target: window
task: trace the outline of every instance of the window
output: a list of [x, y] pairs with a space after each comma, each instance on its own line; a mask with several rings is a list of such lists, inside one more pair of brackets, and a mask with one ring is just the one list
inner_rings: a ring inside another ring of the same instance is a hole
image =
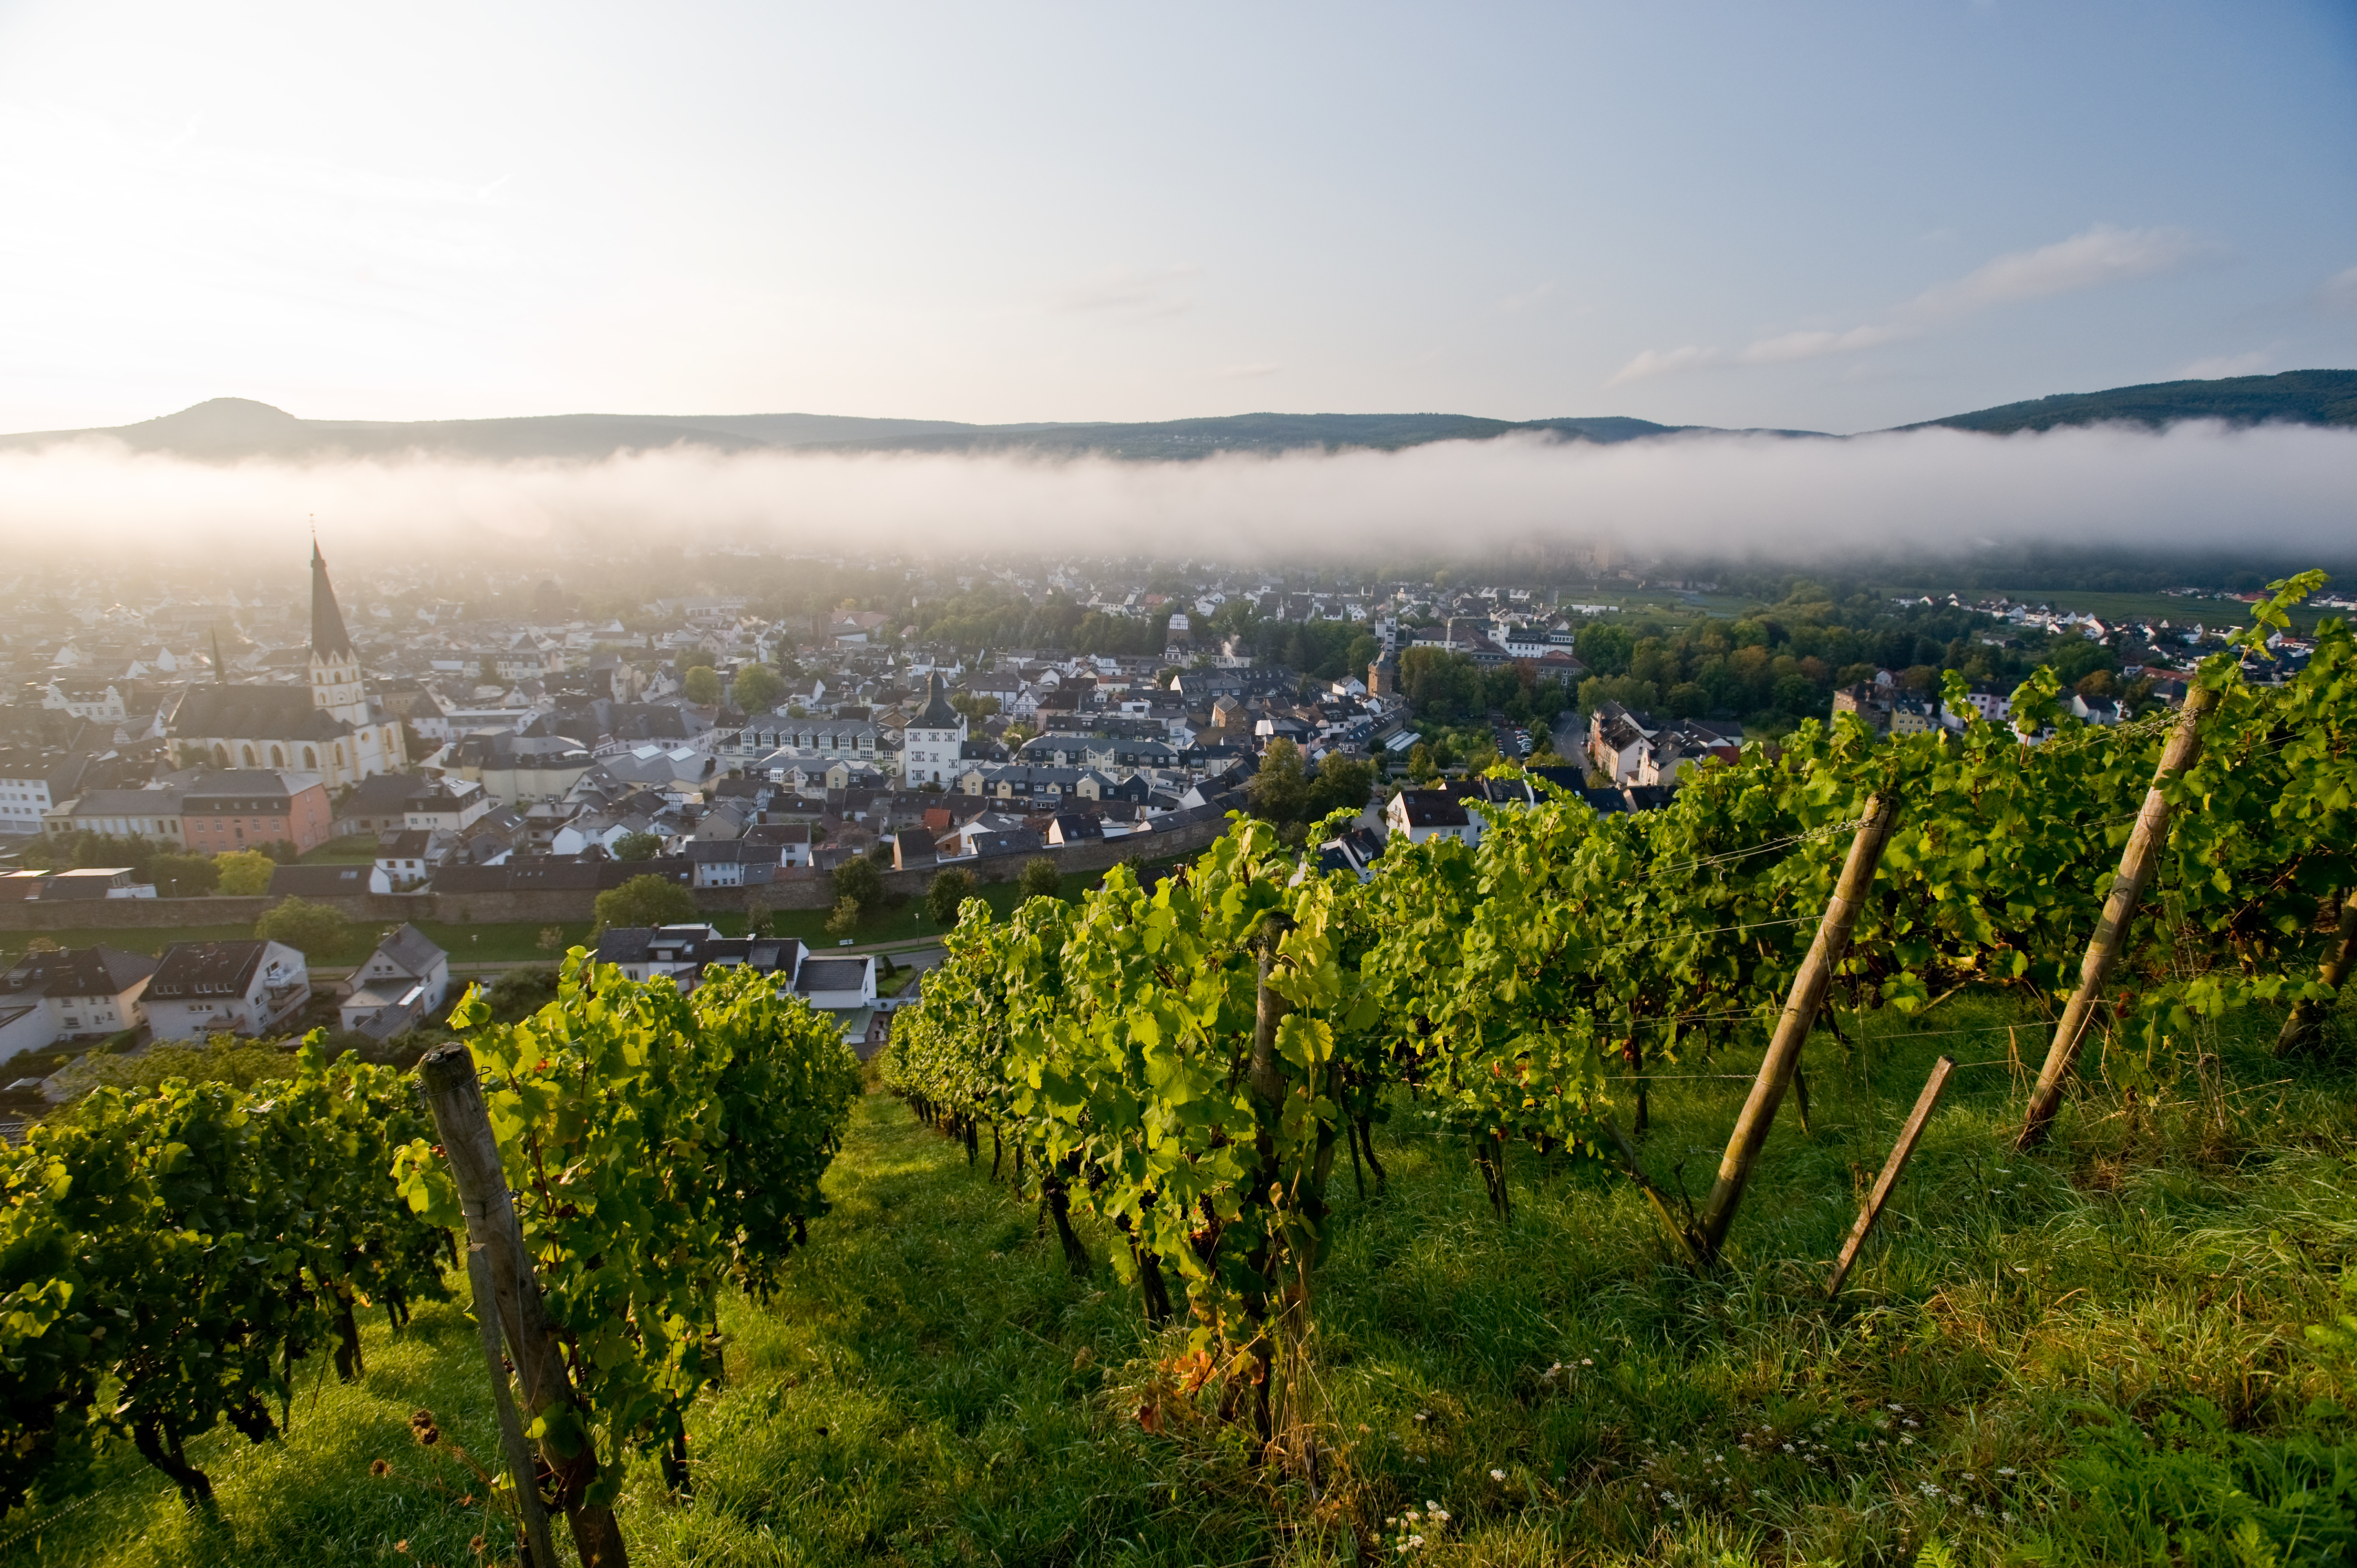
[[258, 765], [253, 746], [247, 745], [242, 748], [243, 766], [247, 768], [253, 768]]

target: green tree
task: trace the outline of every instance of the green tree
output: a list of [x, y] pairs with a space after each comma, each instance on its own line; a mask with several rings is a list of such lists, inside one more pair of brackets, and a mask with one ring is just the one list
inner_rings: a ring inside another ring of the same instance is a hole
[[1271, 740], [1263, 754], [1258, 770], [1247, 785], [1247, 796], [1253, 814], [1279, 826], [1300, 820], [1310, 806], [1311, 784], [1299, 747], [1289, 739], [1280, 736]]
[[697, 911], [688, 889], [661, 875], [640, 875], [598, 895], [594, 904], [597, 929], [687, 923], [694, 918]]
[[225, 896], [251, 897], [266, 894], [275, 864], [270, 855], [253, 850], [221, 852], [212, 858], [217, 873], [217, 891]]
[[1410, 747], [1408, 757], [1408, 773], [1411, 782], [1420, 786], [1428, 784], [1439, 776], [1439, 768], [1435, 757], [1433, 746], [1429, 743], [1418, 742]]
[[825, 924], [825, 929], [830, 935], [841, 939], [854, 937], [862, 919], [862, 908], [857, 899], [848, 895], [838, 898]]
[[149, 875], [161, 897], [188, 897], [202, 896], [213, 892], [221, 874], [213, 860], [203, 855], [165, 853], [155, 855], [151, 860]]
[[865, 919], [881, 904], [885, 892], [881, 872], [872, 860], [861, 855], [846, 860], [833, 872], [831, 879], [831, 888], [839, 905], [847, 898], [857, 910], [856, 919]]
[[628, 863], [647, 861], [661, 854], [664, 841], [658, 835], [644, 832], [630, 832], [616, 841], [613, 849], [614, 859]]
[[703, 706], [714, 705], [719, 702], [723, 693], [723, 687], [716, 671], [707, 666], [699, 665], [687, 670], [683, 681], [683, 693], [689, 703]]
[[1593, 624], [1581, 628], [1575, 637], [1576, 656], [1591, 670], [1601, 675], [1620, 675], [1628, 671], [1634, 654], [1636, 639], [1628, 629], [1617, 625]]
[[930, 886], [926, 897], [926, 912], [937, 925], [947, 927], [954, 925], [963, 901], [974, 895], [974, 883], [971, 874], [963, 868], [950, 867], [938, 873]]
[[748, 714], [770, 712], [787, 689], [784, 678], [767, 665], [753, 663], [746, 666], [738, 672], [730, 687], [731, 701], [739, 711]]
[[1051, 857], [1040, 856], [1028, 861], [1021, 873], [1018, 886], [1025, 898], [1040, 897], [1054, 897], [1060, 895], [1061, 875], [1057, 864]]
[[255, 936], [294, 947], [310, 960], [317, 961], [343, 950], [351, 937], [350, 923], [344, 915], [334, 908], [289, 896], [257, 919]]
[[1318, 818], [1342, 807], [1356, 810], [1365, 807], [1375, 784], [1375, 765], [1372, 760], [1349, 757], [1338, 752], [1330, 752], [1320, 761], [1308, 814]]

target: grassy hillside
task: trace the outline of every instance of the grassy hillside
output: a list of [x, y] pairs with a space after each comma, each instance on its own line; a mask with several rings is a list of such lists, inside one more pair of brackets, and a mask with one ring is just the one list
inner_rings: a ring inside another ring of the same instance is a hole
[[2158, 426], [2182, 420], [2217, 419], [2238, 424], [2275, 422], [2324, 425], [2357, 425], [2357, 371], [2309, 370], [2272, 375], [2153, 383], [2086, 393], [2059, 394], [1942, 418], [1905, 428], [1943, 426], [1999, 434], [2109, 422], [2126, 422]]
[[[2346, 1408], [2357, 1364], [2303, 1333], [2332, 1315], [2357, 1233], [2357, 1087], [2343, 1076], [2288, 1074], [2244, 1038], [2201, 1039], [2159, 1060], [2111, 1055], [2050, 1153], [2015, 1157], [2002, 1140], [2018, 1112], [2005, 1011], [1962, 999], [1913, 1024], [1869, 1018], [1852, 1055], [1824, 1036], [1812, 1047], [1815, 1116], [1806, 1134], [1787, 1105], [1722, 1276], [1698, 1282], [1668, 1259], [1650, 1211], [1608, 1171], [1514, 1155], [1514, 1222], [1494, 1222], [1463, 1155], [1396, 1121], [1377, 1135], [1391, 1188], [1358, 1200], [1347, 1178], [1310, 1352], [1324, 1455], [1317, 1486], [1259, 1465], [1237, 1430], [1170, 1386], [1184, 1331], [1152, 1337], [1103, 1262], [1073, 1279], [1029, 1209], [945, 1142], [880, 1095], [867, 1098], [826, 1186], [834, 1202], [775, 1303], [729, 1311], [731, 1383], [694, 1414], [694, 1497], [668, 1498], [651, 1468], [631, 1473], [620, 1510], [635, 1563], [1335, 1563], [1370, 1560], [1497, 1564], [2093, 1563], [2322, 1562], [2325, 1542], [2357, 1541], [2357, 1453]], [[22, 1564], [469, 1563], [489, 1527], [466, 1466], [408, 1435], [416, 1409], [475, 1455], [495, 1447], [476, 1339], [458, 1305], [425, 1308], [401, 1336], [371, 1326], [365, 1380], [303, 1389], [286, 1441], [260, 1446], [218, 1433], [191, 1449], [220, 1486], [219, 1523], [183, 1512], [170, 1487], [127, 1454], [7, 1521], [0, 1561]], [[1855, 1204], [1937, 1050], [1963, 1063], [1877, 1241], [1838, 1307], [1816, 1294]], [[1741, 1093], [1748, 1060], [1664, 1068], [1645, 1157], [1659, 1176], [1703, 1184]], [[1407, 1509], [1423, 1548], [1394, 1551]]]

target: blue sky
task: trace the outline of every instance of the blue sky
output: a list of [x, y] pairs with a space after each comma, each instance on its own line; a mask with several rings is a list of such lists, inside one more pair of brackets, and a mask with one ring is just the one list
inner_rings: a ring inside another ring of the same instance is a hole
[[2342, 4], [1566, 5], [1544, 7], [178, 6], [0, 3], [0, 429], [120, 423], [230, 393], [314, 416], [408, 418], [608, 410], [683, 413], [784, 410], [968, 419], [1153, 419], [1263, 409], [1639, 415], [1668, 422], [1864, 430], [2027, 396], [2182, 376], [2357, 364], [2357, 8]]

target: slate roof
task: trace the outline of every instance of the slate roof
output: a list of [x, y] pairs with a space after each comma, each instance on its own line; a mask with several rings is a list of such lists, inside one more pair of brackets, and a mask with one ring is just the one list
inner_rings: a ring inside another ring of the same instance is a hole
[[354, 657], [352, 646], [332, 589], [324, 562], [316, 539], [311, 564], [312, 583], [311, 628], [312, 653], [324, 658], [331, 656]]
[[962, 717], [949, 700], [946, 685], [939, 672], [928, 676], [928, 700], [923, 709], [908, 722], [910, 728], [954, 730], [962, 722]]
[[171, 714], [168, 727], [175, 735], [190, 737], [249, 738], [302, 742], [331, 742], [350, 734], [352, 725], [314, 706], [307, 686], [237, 686], [199, 684], [188, 686]]
[[820, 992], [855, 991], [864, 988], [868, 960], [845, 958], [809, 958], [802, 962], [795, 988], [797, 993], [805, 995]]
[[156, 971], [156, 959], [102, 945], [59, 951], [28, 953], [0, 980], [0, 993], [14, 995], [67, 996], [116, 995]]
[[410, 923], [404, 922], [380, 942], [367, 961], [371, 961], [380, 955], [389, 960], [401, 973], [415, 977], [426, 976], [436, 962], [447, 958], [447, 952]]
[[198, 996], [243, 995], [261, 962], [268, 944], [260, 939], [228, 941], [175, 943], [164, 952], [145, 994], [149, 1000], [177, 1000]]

